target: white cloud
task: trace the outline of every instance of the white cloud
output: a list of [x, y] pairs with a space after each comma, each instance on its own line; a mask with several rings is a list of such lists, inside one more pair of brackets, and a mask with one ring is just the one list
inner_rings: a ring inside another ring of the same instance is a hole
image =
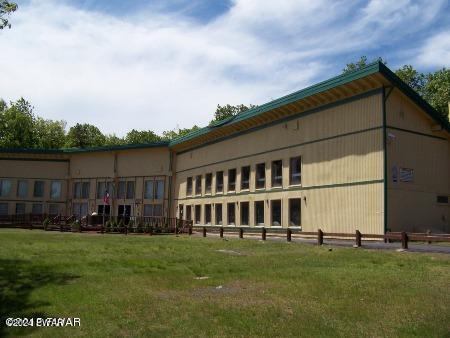
[[444, 31], [446, 32], [441, 32], [427, 39], [422, 49], [420, 50], [416, 61], [421, 65], [428, 67], [438, 66], [441, 67], [445, 66], [448, 67], [450, 66], [450, 31]]
[[[394, 2], [371, 1], [364, 7], [357, 1], [306, 0], [298, 1], [279, 0], [275, 1], [235, 0], [229, 12], [207, 23], [199, 23], [178, 13], [172, 14], [153, 9], [123, 19], [98, 12], [89, 12], [73, 8], [51, 0], [41, 0], [22, 7], [13, 16], [13, 29], [0, 32], [0, 97], [11, 100], [23, 96], [32, 102], [39, 114], [49, 118], [67, 120], [70, 126], [78, 122], [88, 122], [96, 125], [106, 132], [122, 135], [130, 129], [151, 129], [159, 132], [179, 126], [186, 127], [196, 124], [204, 125], [209, 121], [217, 104], [262, 103], [337, 73], [336, 60], [340, 55], [355, 52], [355, 58], [387, 38], [397, 39], [429, 25], [445, 2], [436, 0], [431, 6], [424, 3], [401, 0]], [[405, 24], [411, 27], [408, 31], [399, 30]], [[422, 24], [411, 26], [420, 16]]]

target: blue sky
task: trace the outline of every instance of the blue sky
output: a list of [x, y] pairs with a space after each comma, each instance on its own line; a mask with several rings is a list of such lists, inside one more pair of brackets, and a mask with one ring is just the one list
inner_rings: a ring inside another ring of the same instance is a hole
[[47, 118], [66, 120], [69, 127], [77, 122], [97, 124], [103, 132], [123, 135], [130, 129], [151, 129], [158, 132], [179, 127], [189, 127], [193, 124], [204, 125], [209, 121], [217, 104], [260, 104], [339, 74], [346, 63], [365, 55], [370, 59], [380, 56], [387, 60], [390, 68], [395, 69], [404, 64], [411, 64], [421, 71], [431, 71], [450, 66], [450, 15], [450, 2], [446, 0], [423, 1], [401, 0], [343, 1], [333, 0], [232, 0], [228, 1], [184, 0], [165, 1], [119, 0], [102, 1], [86, 0], [17, 0], [20, 8], [11, 18], [13, 29], [0, 32], [0, 97], [11, 101], [25, 96], [34, 106], [37, 113]]

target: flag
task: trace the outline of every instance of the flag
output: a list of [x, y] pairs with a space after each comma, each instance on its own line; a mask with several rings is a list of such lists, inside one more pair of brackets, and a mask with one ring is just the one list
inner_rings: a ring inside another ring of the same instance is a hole
[[106, 189], [103, 199], [103, 201], [105, 205], [109, 205], [109, 201], [110, 195], [108, 191]]

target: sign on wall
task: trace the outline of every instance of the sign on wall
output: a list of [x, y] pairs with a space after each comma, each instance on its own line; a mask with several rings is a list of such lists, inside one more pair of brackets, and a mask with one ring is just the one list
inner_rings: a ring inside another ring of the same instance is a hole
[[409, 168], [400, 168], [400, 182], [413, 182], [414, 176], [414, 170]]

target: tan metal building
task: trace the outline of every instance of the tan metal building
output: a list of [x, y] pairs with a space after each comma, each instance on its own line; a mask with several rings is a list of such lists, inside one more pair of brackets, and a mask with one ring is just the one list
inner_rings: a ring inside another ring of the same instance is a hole
[[[107, 211], [114, 215], [125, 213], [135, 216], [169, 216], [192, 220], [198, 225], [298, 227], [305, 231], [353, 232], [357, 229], [365, 233], [382, 234], [389, 230], [450, 232], [450, 125], [422, 99], [381, 63], [377, 62], [357, 71], [336, 77], [260, 106], [167, 143], [74, 150], [0, 150], [0, 213], [35, 212], [54, 213], [58, 204], [58, 212], [80, 215]], [[112, 192], [110, 210], [105, 210], [103, 199], [106, 190]], [[23, 184], [27, 180], [28, 192], [23, 195]]]

